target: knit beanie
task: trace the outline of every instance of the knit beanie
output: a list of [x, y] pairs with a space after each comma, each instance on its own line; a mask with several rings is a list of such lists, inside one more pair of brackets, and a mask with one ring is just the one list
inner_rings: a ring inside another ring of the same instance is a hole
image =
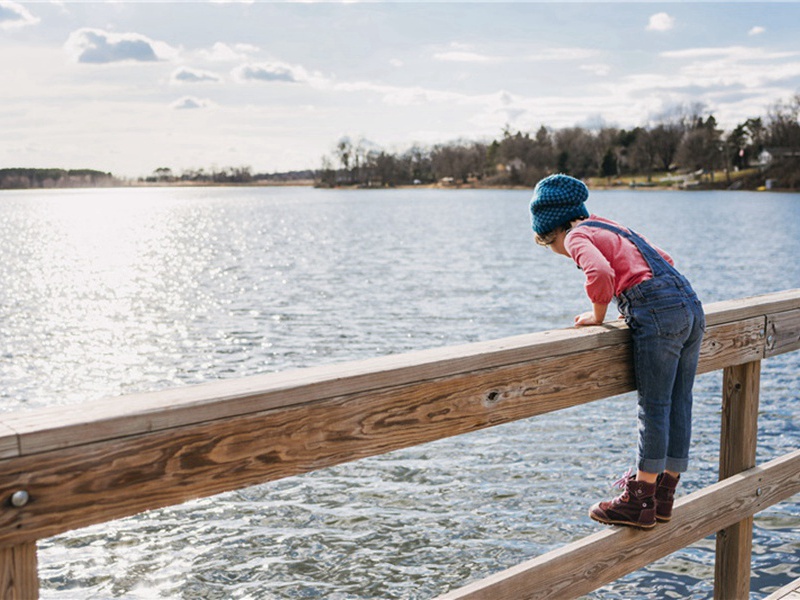
[[588, 197], [588, 187], [581, 181], [565, 174], [553, 174], [539, 181], [535, 187], [530, 206], [532, 217], [532, 227], [535, 233], [543, 236], [556, 228], [579, 217], [589, 217], [589, 213], [584, 204]]

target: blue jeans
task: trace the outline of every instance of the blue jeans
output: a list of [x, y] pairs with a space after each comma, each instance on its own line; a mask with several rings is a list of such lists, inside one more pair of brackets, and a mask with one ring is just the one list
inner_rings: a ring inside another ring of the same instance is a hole
[[681, 473], [688, 469], [691, 433], [692, 391], [705, 324], [704, 312], [700, 302], [686, 279], [677, 272], [660, 274], [621, 293], [617, 298], [618, 307], [631, 330], [634, 370], [638, 396], [638, 469], [650, 473], [660, 473], [665, 470]]

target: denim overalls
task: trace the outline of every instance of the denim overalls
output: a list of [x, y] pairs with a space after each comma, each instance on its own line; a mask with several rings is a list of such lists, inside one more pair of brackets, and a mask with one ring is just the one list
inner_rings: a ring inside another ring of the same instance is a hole
[[650, 473], [660, 473], [667, 470], [679, 473], [687, 470], [691, 433], [692, 391], [705, 324], [704, 312], [700, 302], [688, 281], [639, 235], [602, 222], [586, 220], [575, 227], [587, 226], [605, 229], [628, 239], [636, 246], [652, 272], [652, 278], [621, 292], [615, 299], [619, 309], [631, 331], [635, 379], [638, 395], [638, 469]]

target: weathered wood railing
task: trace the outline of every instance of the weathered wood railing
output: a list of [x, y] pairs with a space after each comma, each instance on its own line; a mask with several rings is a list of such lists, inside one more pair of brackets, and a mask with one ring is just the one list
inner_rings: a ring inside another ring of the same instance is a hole
[[[38, 595], [36, 540], [66, 531], [178, 503], [557, 410], [630, 391], [634, 387], [630, 364], [628, 331], [615, 322], [599, 327], [550, 331], [493, 341], [228, 381], [50, 409], [0, 415], [0, 592], [3, 598], [31, 598]], [[579, 596], [717, 531], [716, 595], [720, 598], [747, 597], [753, 514], [800, 491], [800, 449], [757, 467], [755, 458], [760, 360], [800, 348], [800, 289], [706, 306], [708, 328], [698, 371], [724, 370], [720, 482], [678, 501], [673, 520], [647, 532], [618, 528], [607, 529], [447, 595], [443, 598], [519, 599]]]

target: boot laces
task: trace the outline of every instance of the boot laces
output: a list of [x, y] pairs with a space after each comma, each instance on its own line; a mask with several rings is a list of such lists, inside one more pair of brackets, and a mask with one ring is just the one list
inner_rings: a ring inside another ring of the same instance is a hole
[[625, 474], [619, 479], [613, 483], [614, 486], [620, 489], [624, 490], [622, 494], [613, 500], [614, 504], [626, 503], [629, 501], [628, 488], [627, 490], [628, 484], [631, 480], [635, 480], [636, 473], [630, 467]]
[[625, 474], [619, 479], [612, 484], [619, 489], [626, 489], [627, 485], [630, 480], [635, 480], [635, 476], [636, 474], [632, 468], [629, 468]]

